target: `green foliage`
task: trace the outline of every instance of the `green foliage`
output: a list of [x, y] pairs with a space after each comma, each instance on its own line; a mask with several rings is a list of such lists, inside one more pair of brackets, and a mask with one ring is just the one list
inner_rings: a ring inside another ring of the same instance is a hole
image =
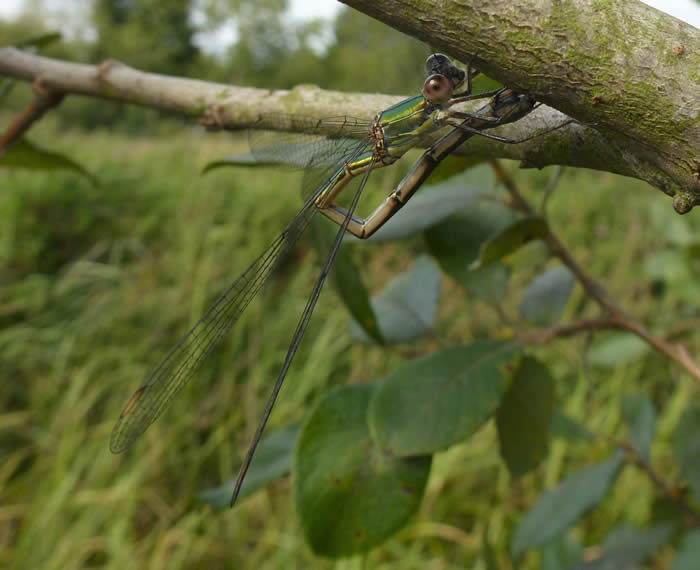
[[309, 545], [317, 553], [336, 558], [366, 551], [383, 541], [403, 526], [418, 509], [431, 466], [431, 456], [401, 458], [381, 447], [370, 435], [367, 423], [367, 413], [375, 388], [371, 384], [339, 387], [327, 393], [305, 422], [294, 455], [294, 485], [295, 501]]
[[[290, 470], [292, 451], [298, 436], [299, 428], [297, 423], [271, 432], [261, 441], [252, 460], [238, 496], [239, 501], [258, 491], [267, 485], [289, 474]], [[210, 505], [217, 510], [230, 507], [236, 479], [232, 479], [217, 487], [203, 490], [199, 494], [199, 498], [202, 502]]]
[[[534, 525], [518, 551], [533, 549], [548, 536], [564, 536], [573, 523], [583, 544], [606, 544], [609, 531], [627, 521], [653, 529], [644, 473], [625, 470], [620, 474], [630, 485], [611, 485], [618, 462], [599, 463], [608, 451], [604, 440], [626, 437], [643, 451], [655, 432], [654, 448], [665, 449], [673, 433], [677, 460], [692, 485], [692, 420], [679, 418], [694, 394], [691, 381], [671, 382], [666, 364], [648, 353], [641, 368], [638, 358], [612, 368], [592, 367], [584, 377], [573, 364], [583, 355], [573, 340], [535, 351], [542, 370], [535, 383], [551, 375], [557, 386], [548, 454], [512, 488], [499, 456], [498, 433], [490, 420], [507, 408], [518, 367], [481, 367], [475, 354], [500, 343], [482, 340], [501, 330], [488, 305], [467, 293], [448, 271], [442, 275], [436, 314], [428, 336], [396, 350], [355, 343], [345, 329], [348, 313], [331, 287], [326, 288], [272, 418], [272, 428], [251, 469], [246, 498], [233, 510], [212, 514], [209, 505], [226, 506], [241, 455], [247, 445], [315, 274], [307, 238], [244, 316], [227, 343], [211, 355], [199, 376], [130, 453], [116, 460], [107, 450], [108, 435], [125, 397], [215, 297], [282, 228], [300, 202], [296, 191], [279, 191], [300, 184], [299, 174], [224, 168], [199, 177], [201, 166], [233, 150], [230, 139], [198, 139], [191, 132], [169, 137], [167, 146], [103, 133], [55, 135], [48, 123], [37, 130], [101, 176], [99, 189], [72, 172], [5, 171], [0, 186], [0, 307], [3, 410], [0, 444], [7, 476], [0, 487], [2, 503], [19, 510], [22, 524], [14, 538], [0, 546], [0, 561], [8, 567], [124, 566], [207, 567], [330, 567], [303, 546], [305, 535], [325, 555], [362, 551], [416, 520], [418, 532], [400, 533], [367, 553], [368, 565], [423, 569], [438, 551], [445, 562], [472, 568], [485, 558], [480, 539], [488, 522], [491, 566], [504, 568], [505, 550], [540, 506], [523, 518], [513, 503], [536, 505], [544, 487], [564, 488], [566, 500], [540, 499], [553, 505], [547, 525]], [[571, 210], [565, 191], [551, 199], [552, 215], [566, 221], [566, 240], [578, 253], [591, 251], [590, 234], [601, 223], [609, 223], [610, 242], [602, 241], [590, 272], [609, 275], [608, 267], [622, 267], [617, 287], [643, 287], [633, 264], [620, 265], [620, 244], [628, 224], [605, 219], [606, 184], [629, 184], [626, 180], [572, 172], [563, 179], [569, 188], [601, 188]], [[320, 486], [309, 483], [295, 519], [285, 481], [294, 432], [273, 428], [303, 419], [309, 403], [338, 398], [327, 412], [338, 428], [306, 431], [305, 445], [324, 448], [322, 465], [297, 447], [295, 463], [309, 456], [309, 474], [339, 473], [347, 481], [361, 473], [357, 466], [373, 466], [371, 479], [324, 504], [324, 517], [309, 514]], [[344, 245], [350, 260], [371, 292], [398, 278], [412, 299], [436, 299], [435, 267], [426, 257], [412, 265], [414, 255], [431, 249], [415, 238], [389, 243]], [[507, 210], [474, 197], [479, 194], [500, 195], [485, 169], [463, 176], [469, 197], [458, 204], [455, 181], [421, 189], [435, 205], [442, 190], [460, 210], [455, 219], [469, 219], [486, 236], [510, 223]], [[429, 455], [402, 459], [386, 454], [386, 443], [406, 454], [450, 447], [434, 457], [429, 487], [416, 484], [412, 494], [386, 492], [385, 484], [404, 480], [395, 469], [404, 463], [424, 477]], [[519, 294], [543, 268], [540, 264], [514, 265], [499, 304], [509, 315], [518, 315]], [[527, 570], [576, 559], [576, 548], [561, 538], [525, 555], [520, 565]], [[518, 435], [544, 442], [545, 388], [538, 388], [536, 405], [519, 404], [533, 429]], [[477, 238], [451, 250], [453, 263], [467, 275], [481, 243]], [[639, 193], [616, 192], [615, 206], [628, 195], [627, 212], [642, 221], [657, 205], [653, 195], [643, 207], [636, 203]], [[477, 537], [477, 545], [429, 534], [432, 521]], [[100, 537], [109, 528], [110, 541], [78, 563], [81, 545]], [[638, 309], [662, 324], [668, 310], [662, 305], [640, 304]], [[451, 219], [439, 215], [413, 229], [427, 236]], [[370, 383], [325, 395], [327, 382], [347, 384], [349, 378]], [[401, 177], [401, 165], [376, 175], [382, 186]], [[175, 533], [184, 540], [166, 551], [159, 545], [163, 533]], [[387, 191], [372, 184], [366, 191], [373, 201]], [[640, 240], [633, 251], [645, 252], [657, 242]], [[670, 519], [682, 525], [677, 507], [671, 504]], [[539, 188], [538, 173], [528, 173], [531, 188]], [[367, 534], [360, 544], [352, 531], [360, 526]], [[281, 552], [277, 545], [282, 533], [291, 547]], [[657, 240], [660, 232], [649, 223], [649, 240]], [[338, 507], [344, 500], [350, 514], [341, 518]], [[574, 297], [568, 310], [584, 311]], [[356, 389], [363, 406], [351, 406]], [[360, 489], [379, 499], [361, 500]], [[255, 488], [282, 476], [260, 493]], [[206, 506], [197, 496], [207, 488]], [[623, 400], [630, 391], [645, 394]], [[570, 493], [571, 481], [584, 481]], [[534, 358], [528, 348], [523, 363]]]
[[542, 570], [570, 570], [583, 560], [583, 549], [581, 545], [566, 535], [564, 535], [544, 546], [541, 550], [542, 555], [541, 562]]
[[635, 451], [643, 460], [648, 461], [650, 457], [650, 448], [655, 434], [656, 414], [653, 404], [648, 397], [637, 395], [630, 395], [622, 399], [622, 415], [628, 425], [630, 442]]
[[425, 71], [422, 64], [431, 51], [428, 46], [354, 10], [345, 10], [340, 12], [335, 23], [335, 41], [328, 51], [326, 68], [327, 86], [337, 90], [354, 91], [361, 85], [363, 91], [397, 94], [416, 93], [416, 86], [421, 86], [425, 78]]
[[[440, 273], [434, 262], [426, 256], [420, 256], [412, 267], [392, 280], [379, 295], [371, 299], [371, 306], [378, 319], [383, 340], [390, 343], [410, 342], [430, 335], [437, 316], [440, 281]], [[354, 339], [364, 343], [372, 343], [373, 339], [365, 335], [366, 327], [360, 328], [357, 317], [350, 321], [350, 332]]]
[[547, 270], [532, 279], [523, 293], [519, 305], [519, 313], [522, 318], [541, 325], [550, 325], [556, 323], [559, 319], [571, 294], [574, 284], [574, 276], [568, 268], [560, 265]]
[[700, 407], [696, 404], [685, 410], [676, 429], [674, 436], [674, 450], [676, 457], [680, 464], [681, 469], [691, 488], [697, 500], [700, 496]]
[[[361, 279], [361, 273], [353, 262], [346, 246], [341, 245], [331, 269], [332, 277], [336, 289], [361, 333], [371, 342], [383, 344], [384, 340], [376, 315], [374, 308], [370, 302], [369, 295]], [[324, 264], [339, 231], [338, 226], [333, 223], [329, 219], [318, 216], [312, 220], [312, 230], [319, 257], [320, 264]]]
[[697, 566], [697, 562], [700, 557], [700, 530], [696, 530], [686, 534], [683, 538], [676, 558], [672, 567], [672, 570], [692, 570]]
[[650, 351], [649, 345], [637, 336], [630, 333], [616, 333], [603, 336], [592, 346], [589, 355], [589, 359], [590, 363], [603, 368], [612, 368], [616, 366], [624, 366], [642, 358]]
[[383, 447], [400, 456], [412, 456], [434, 453], [469, 437], [491, 417], [507, 389], [510, 378], [508, 367], [519, 353], [519, 347], [513, 342], [483, 340], [460, 346], [451, 347], [411, 361], [397, 369], [382, 383], [371, 402], [368, 421], [373, 435]]
[[98, 37], [92, 50], [91, 59], [95, 61], [115, 59], [143, 70], [169, 74], [187, 75], [190, 67], [196, 60], [198, 50], [193, 42], [195, 30], [191, 23], [192, 0], [170, 0], [166, 2], [159, 0], [96, 0], [94, 4], [94, 14], [93, 19]]
[[512, 381], [500, 404], [496, 417], [500, 448], [500, 452], [512, 476], [517, 478], [537, 467], [545, 458], [549, 449], [550, 426], [554, 401], [554, 382], [547, 368], [532, 357], [524, 357], [520, 363]]
[[[639, 319], [688, 343], [691, 354], [697, 354], [697, 301], [700, 282], [698, 217], [673, 217], [667, 204], [632, 181], [590, 172], [567, 172], [549, 203], [549, 221], [516, 216], [487, 166], [459, 172], [473, 161], [458, 158], [441, 168], [401, 212], [369, 243], [344, 243], [335, 268], [336, 292], [327, 287], [272, 417], [271, 431], [257, 452], [236, 511], [211, 512], [227, 504], [240, 457], [251, 436], [315, 275], [310, 240], [304, 237], [224, 344], [210, 355], [197, 378], [130, 453], [115, 459], [107, 450], [108, 433], [125, 397], [235, 276], [270, 242], [298, 207], [299, 175], [255, 169], [218, 169], [216, 161], [245, 145], [159, 125], [169, 144], [99, 132], [81, 136], [49, 124], [39, 126], [57, 156], [70, 156], [100, 177], [99, 189], [73, 170], [44, 173], [7, 169], [0, 172], [0, 433], [0, 500], [11, 532], [0, 533], [0, 566], [13, 568], [130, 567], [332, 568], [337, 563], [317, 558], [367, 554], [346, 564], [374, 568], [478, 567], [507, 568], [510, 551], [522, 570], [637, 568], [652, 556], [654, 567], [668, 567], [668, 554], [678, 544], [674, 570], [694, 566], [698, 542], [676, 502], [699, 507], [697, 386], [634, 335], [596, 335], [590, 346], [573, 339], [538, 348], [517, 345], [508, 337], [528, 325], [597, 317], [565, 268], [546, 269], [551, 253], [537, 244], [551, 224], [592, 274], [603, 279]], [[225, 61], [208, 60], [195, 51], [188, 2], [149, 3], [96, 2], [100, 39], [91, 58], [109, 56], [154, 70], [281, 88], [309, 80], [330, 88], [407, 93], [421, 83], [427, 48], [348, 10], [335, 23], [336, 40], [325, 53], [311, 48], [321, 25], [290, 26], [281, 16], [282, 0], [226, 3], [240, 20], [239, 41]], [[678, 470], [681, 480], [661, 509], [661, 495], [643, 470], [625, 469], [614, 442], [626, 436], [636, 453], [664, 479]], [[114, 106], [67, 101], [63, 113], [90, 124], [101, 122]], [[406, 169], [399, 165], [372, 175], [366, 195], [380, 200]], [[142, 130], [158, 125], [158, 114], [117, 110], [111, 120]], [[549, 173], [523, 172], [516, 177], [535, 201]], [[364, 325], [374, 343], [346, 326], [349, 312]], [[291, 471], [296, 516], [292, 516], [287, 477]], [[672, 526], [680, 531], [667, 548]]]
[[549, 230], [546, 222], [544, 219], [532, 216], [519, 219], [497, 234], [492, 236], [481, 245], [478, 258], [471, 266], [475, 269], [492, 263], [495, 261], [500, 260], [512, 253], [533, 239], [542, 238], [546, 236]]
[[400, 215], [393, 216], [389, 221], [368, 240], [372, 242], [392, 241], [406, 238], [419, 232], [430, 228], [447, 219], [454, 213], [466, 210], [479, 204], [477, 198], [481, 188], [477, 186], [466, 183], [463, 175], [425, 188], [411, 199], [401, 210]]
[[657, 551], [668, 539], [671, 532], [671, 526], [667, 524], [662, 524], [643, 531], [627, 526], [623, 526], [612, 531], [603, 544], [601, 555], [599, 559], [576, 566], [576, 570], [622, 570], [638, 568], [643, 561]]
[[595, 438], [591, 431], [584, 425], [574, 419], [569, 417], [557, 408], [553, 408], [551, 420], [550, 429], [551, 436], [560, 437], [572, 442], [590, 442]]
[[[428, 229], [425, 233], [426, 243], [431, 253], [437, 260], [443, 270], [475, 297], [497, 304], [501, 303], [506, 292], [509, 273], [508, 269], [500, 263], [492, 263], [484, 267], [477, 267], [473, 265], [478, 256], [482, 243], [498, 233], [514, 219], [514, 213], [508, 208], [498, 203], [480, 199], [470, 208], [461, 211]], [[482, 170], [486, 177], [481, 187], [488, 189], [491, 185], [490, 174]]]
[[589, 511], [596, 507], [611, 486], [622, 465], [622, 454], [616, 451], [607, 461], [581, 470], [566, 478], [553, 491], [545, 491], [534, 506], [524, 517], [515, 532], [511, 546], [511, 551], [514, 557], [519, 557], [528, 549], [546, 544], [552, 540], [557, 538]]
[[25, 168], [33, 170], [56, 170], [58, 169], [71, 170], [84, 176], [94, 184], [98, 183], [97, 179], [84, 168], [74, 161], [67, 157], [61, 154], [48, 151], [33, 144], [24, 138], [11, 145], [0, 157], [0, 167], [11, 168]]

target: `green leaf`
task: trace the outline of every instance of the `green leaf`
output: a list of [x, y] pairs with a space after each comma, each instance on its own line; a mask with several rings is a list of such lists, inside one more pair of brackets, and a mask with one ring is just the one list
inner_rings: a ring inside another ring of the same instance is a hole
[[700, 282], [693, 269], [695, 264], [689, 258], [693, 253], [693, 247], [685, 250], [677, 248], [671, 248], [649, 255], [644, 262], [644, 272], [648, 278], [664, 284], [673, 298], [695, 306], [700, 295]]
[[636, 570], [643, 561], [655, 553], [669, 538], [673, 528], [671, 524], [665, 523], [644, 531], [628, 526], [624, 526], [611, 531], [602, 547], [602, 554], [600, 559], [578, 565], [574, 570]]
[[509, 270], [498, 262], [476, 270], [469, 270], [470, 265], [477, 257], [481, 244], [510, 223], [515, 215], [511, 209], [494, 202], [479, 200], [470, 210], [452, 216], [431, 228], [425, 232], [425, 239], [432, 255], [436, 258], [442, 269], [475, 296], [492, 303], [501, 303], [506, 293]]
[[[271, 482], [286, 476], [289, 472], [292, 452], [299, 430], [299, 424], [294, 424], [289, 426], [273, 431], [260, 442], [252, 461], [239, 495], [240, 499], [251, 495]], [[235, 482], [235, 478], [218, 487], [204, 490], [197, 494], [200, 500], [217, 510], [229, 507]]]
[[8, 78], [4, 78], [0, 80], [0, 104], [4, 103], [12, 89], [13, 89], [17, 82], [16, 80]]
[[520, 248], [525, 244], [535, 239], [540, 239], [546, 237], [549, 231], [548, 224], [542, 217], [529, 216], [518, 220], [514, 222], [498, 234], [493, 236], [481, 246], [478, 258], [472, 265], [473, 269], [485, 266], [504, 257]]
[[589, 442], [595, 439], [594, 435], [586, 426], [567, 415], [558, 408], [554, 408], [551, 419], [550, 432], [552, 436], [566, 439], [573, 442], [578, 441], [582, 441]]
[[242, 154], [233, 155], [229, 157], [212, 161], [208, 163], [202, 168], [201, 173], [202, 175], [214, 170], [226, 167], [264, 167], [277, 166], [277, 163], [273, 162], [260, 161], [251, 153], [240, 153]]
[[43, 149], [31, 143], [24, 137], [11, 145], [4, 153], [0, 153], [0, 167], [19, 168], [26, 168], [34, 170], [47, 169], [45, 170], [62, 169], [72, 170], [84, 176], [90, 180], [93, 184], [97, 185], [98, 181], [95, 177], [81, 166], [75, 162], [61, 154], [51, 152]]
[[[360, 277], [361, 273], [352, 261], [349, 249], [345, 244], [341, 244], [331, 269], [331, 274], [334, 285], [340, 297], [352, 316], [359, 330], [365, 333], [364, 337], [370, 341], [379, 344], [383, 344], [384, 340], [379, 328], [376, 316], [369, 298], [369, 294]], [[315, 244], [322, 263], [324, 262], [338, 231], [338, 226], [323, 216], [317, 216], [312, 219], [312, 230]]]
[[369, 423], [371, 432], [382, 448], [398, 456], [407, 456], [434, 453], [470, 436], [491, 417], [507, 388], [511, 374], [509, 368], [521, 348], [516, 343], [484, 340], [435, 352], [427, 356], [410, 361], [395, 371], [380, 385], [372, 399], [369, 412]]
[[460, 182], [464, 172], [484, 163], [489, 159], [473, 154], [464, 156], [460, 155], [451, 154], [442, 160], [438, 168], [433, 171], [429, 177], [430, 185], [432, 186], [452, 178], [454, 179], [455, 184], [459, 175]]
[[[437, 316], [440, 273], [433, 261], [428, 256], [420, 256], [411, 268], [396, 277], [387, 285], [382, 293], [371, 300], [371, 306], [378, 321], [378, 327], [383, 339], [390, 343], [408, 342], [426, 336], [430, 332]], [[350, 322], [350, 332], [354, 339], [369, 344], [377, 341], [367, 335], [354, 318]]]
[[639, 395], [628, 395], [623, 398], [621, 405], [622, 416], [629, 428], [629, 436], [630, 442], [635, 450], [645, 461], [649, 461], [650, 448], [654, 437], [655, 431], [656, 413], [652, 402], [647, 396]]
[[303, 169], [307, 164], [309, 158], [294, 155], [290, 155], [284, 163], [278, 160], [268, 159], [264, 159], [250, 152], [246, 153], [241, 153], [224, 158], [215, 160], [208, 163], [201, 170], [202, 175], [216, 169], [228, 167], [239, 167], [264, 168], [275, 167], [283, 171], [285, 167], [292, 167], [292, 169]]
[[543, 266], [552, 256], [551, 250], [548, 244], [541, 240], [534, 240], [524, 245], [519, 249], [508, 256], [504, 262], [510, 269], [523, 269]]
[[472, 80], [472, 87], [474, 93], [482, 93], [487, 91], [491, 91], [503, 87], [501, 83], [496, 80], [482, 74], [480, 74]]
[[497, 555], [489, 537], [489, 525], [487, 521], [484, 527], [484, 530], [482, 536], [482, 552], [484, 561], [486, 566], [486, 570], [501, 570], [501, 567], [497, 559]]
[[631, 333], [613, 333], [606, 336], [593, 344], [588, 353], [588, 358], [590, 363], [602, 368], [611, 368], [616, 366], [625, 365], [640, 359], [648, 353], [650, 349], [648, 343]]
[[521, 361], [510, 385], [501, 402], [496, 415], [496, 420], [501, 454], [513, 478], [517, 478], [535, 468], [547, 456], [549, 445], [549, 433], [554, 402], [554, 382], [547, 368], [533, 357], [525, 357]]
[[541, 325], [550, 325], [558, 321], [569, 298], [575, 282], [574, 277], [570, 270], [564, 266], [559, 266], [549, 269], [534, 278], [529, 284], [523, 294], [519, 306], [520, 317]]
[[570, 570], [576, 565], [583, 560], [583, 549], [580, 543], [565, 535], [563, 535], [544, 546], [541, 550], [541, 570]]
[[698, 566], [698, 560], [700, 560], [700, 530], [695, 530], [685, 534], [682, 538], [677, 555], [671, 570], [697, 570]]
[[367, 409], [374, 389], [373, 385], [341, 386], [328, 392], [304, 423], [294, 452], [293, 485], [296, 506], [307, 541], [315, 553], [334, 558], [364, 552], [382, 542], [405, 525], [419, 507], [430, 469], [431, 457], [398, 458], [372, 441], [367, 426]]
[[406, 203], [399, 213], [388, 220], [385, 225], [366, 241], [375, 242], [383, 242], [403, 239], [428, 228], [440, 222], [455, 213], [473, 206], [481, 192], [478, 186], [464, 184], [459, 176], [459, 180], [451, 179], [443, 183], [424, 187]]
[[516, 558], [528, 549], [546, 544], [559, 536], [597, 505], [609, 489], [623, 463], [623, 454], [617, 450], [607, 461], [583, 469], [569, 476], [554, 489], [543, 493], [536, 504], [524, 517], [517, 529], [511, 545], [511, 553]]
[[15, 48], [21, 49], [31, 47], [38, 48], [42, 48], [50, 44], [61, 40], [62, 36], [60, 32], [47, 32], [21, 41], [15, 44]]
[[687, 480], [694, 494], [696, 501], [700, 501], [700, 405], [694, 404], [687, 408], [684, 412], [674, 433], [673, 444], [674, 453], [680, 465], [682, 474]]

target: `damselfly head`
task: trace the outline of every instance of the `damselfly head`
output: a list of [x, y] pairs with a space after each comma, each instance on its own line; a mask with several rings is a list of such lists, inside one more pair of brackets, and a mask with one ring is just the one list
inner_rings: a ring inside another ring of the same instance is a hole
[[452, 83], [452, 90], [456, 90], [466, 80], [466, 73], [452, 62], [446, 55], [438, 53], [433, 53], [426, 59], [426, 70], [429, 76], [437, 75], [441, 75], [447, 78]]
[[447, 103], [452, 96], [453, 88], [451, 81], [446, 76], [439, 74], [433, 74], [426, 79], [423, 89], [423, 96], [431, 103], [440, 105], [439, 104]]

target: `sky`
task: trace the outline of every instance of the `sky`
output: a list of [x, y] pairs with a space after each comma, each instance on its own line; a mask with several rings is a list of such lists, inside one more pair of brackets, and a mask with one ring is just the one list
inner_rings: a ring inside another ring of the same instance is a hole
[[[290, 0], [290, 15], [297, 20], [306, 20], [319, 17], [332, 18], [343, 5], [334, 0]], [[645, 3], [700, 28], [700, 4], [694, 0], [641, 0]], [[0, 0], [0, 17], [11, 17], [17, 15], [22, 9], [27, 0]], [[68, 6], [75, 10], [76, 5], [90, 6], [89, 0], [49, 0], [50, 5], [60, 7], [65, 11]]]

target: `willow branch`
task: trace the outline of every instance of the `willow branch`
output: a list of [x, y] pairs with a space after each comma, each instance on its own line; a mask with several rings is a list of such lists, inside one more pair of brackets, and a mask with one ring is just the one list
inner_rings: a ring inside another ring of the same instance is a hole
[[606, 318], [598, 319], [586, 319], [563, 325], [558, 325], [543, 329], [529, 330], [518, 334], [517, 337], [521, 342], [532, 344], [547, 344], [557, 338], [564, 338], [587, 332], [603, 330], [620, 328], [614, 320]]
[[[674, 208], [683, 214], [700, 202], [700, 73], [700, 30], [635, 0], [461, 0], [457, 3], [438, 0], [341, 0], [347, 4], [462, 61], [472, 58], [479, 69], [512, 88], [524, 92], [582, 122], [595, 125], [606, 141], [596, 149], [586, 148], [581, 152], [612, 155], [620, 168], [674, 196]], [[521, 157], [541, 167], [541, 155], [536, 153], [531, 157]], [[579, 154], [579, 146], [573, 140], [566, 150], [572, 154]]]
[[616, 445], [624, 451], [627, 459], [647, 475], [654, 485], [686, 515], [691, 526], [696, 527], [700, 526], [700, 512], [693, 507], [683, 496], [674, 491], [674, 489], [667, 485], [661, 477], [651, 465], [635, 448], [629, 441], [620, 441]]
[[0, 136], [0, 155], [14, 142], [20, 138], [26, 131], [50, 109], [58, 105], [62, 101], [64, 94], [51, 91], [47, 91], [39, 81], [35, 81], [32, 85], [34, 91], [36, 95], [36, 100], [25, 107]]
[[[259, 120], [271, 114], [299, 114], [314, 118], [344, 115], [369, 118], [377, 111], [399, 101], [400, 97], [373, 94], [327, 91], [311, 86], [300, 86], [291, 90], [271, 90], [243, 87], [143, 72], [114, 61], [108, 61], [96, 66], [68, 62], [26, 53], [10, 47], [1, 47], [0, 52], [0, 74], [30, 81], [40, 79], [43, 85], [58, 93], [86, 95], [146, 106], [199, 118], [208, 128], [242, 129], [253, 126], [280, 129], [279, 125]], [[617, 152], [598, 131], [578, 124], [572, 124], [519, 145], [506, 145], [475, 137], [458, 152], [492, 158], [520, 159], [523, 165], [539, 167], [556, 164], [590, 168], [646, 179], [647, 172], [635, 155]], [[499, 128], [499, 134], [514, 139], [521, 139], [566, 121], [568, 116], [543, 104], [527, 117], [516, 123]], [[478, 109], [481, 104], [475, 101], [470, 110]]]
[[[629, 315], [612, 299], [603, 286], [583, 269], [556, 234], [551, 229], [544, 239], [552, 252], [574, 275], [580, 283], [589, 297], [596, 301], [607, 314], [607, 318], [588, 321], [581, 321], [568, 326], [550, 329], [549, 338], [560, 336], [568, 336], [587, 330], [596, 330], [607, 328], [626, 330], [638, 336], [667, 357], [679, 364], [697, 380], [700, 380], [700, 366], [691, 356], [684, 345], [668, 341], [651, 333], [636, 319]], [[492, 161], [491, 166], [499, 180], [504, 184], [512, 199], [514, 207], [530, 215], [536, 215], [535, 210], [520, 191], [517, 184], [509, 172], [496, 161]], [[547, 338], [547, 332], [541, 332], [540, 336]], [[535, 341], [540, 342], [535, 333]]]

